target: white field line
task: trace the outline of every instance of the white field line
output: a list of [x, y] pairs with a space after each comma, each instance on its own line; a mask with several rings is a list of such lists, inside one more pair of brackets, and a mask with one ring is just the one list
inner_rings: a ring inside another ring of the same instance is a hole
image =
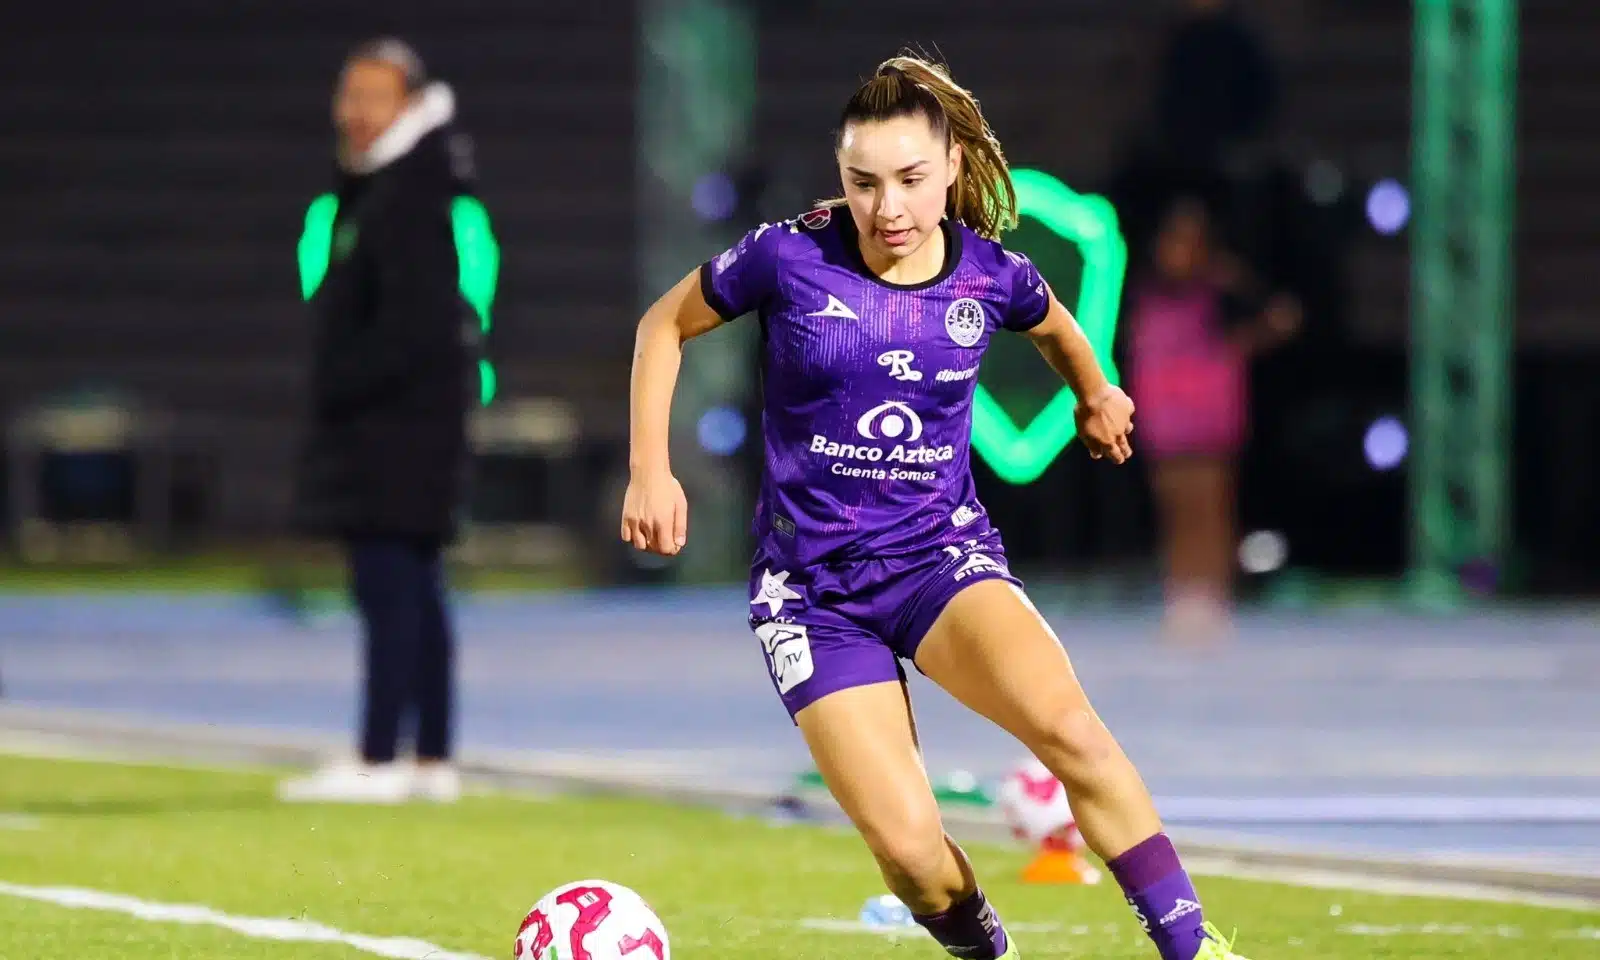
[[351, 933], [310, 921], [233, 915], [200, 905], [159, 903], [129, 896], [82, 888], [27, 886], [0, 881], [0, 895], [52, 904], [59, 907], [118, 913], [152, 922], [221, 927], [249, 938], [281, 942], [342, 944], [363, 952], [392, 960], [490, 960], [480, 955], [457, 952], [417, 939], [400, 937], [380, 937]]
[[[1525, 939], [1600, 940], [1600, 928], [1589, 927], [1541, 932], [1529, 932], [1520, 927], [1506, 925], [1492, 926], [1431, 922], [1418, 924], [1343, 924], [1335, 930], [1341, 935], [1380, 939], [1411, 937], [1439, 938], [1454, 937], [1478, 939]], [[919, 927], [889, 927], [866, 924], [860, 921], [834, 918], [804, 918], [796, 924], [802, 929], [830, 933], [871, 935], [893, 940], [923, 938], [927, 933]], [[1013, 934], [1049, 935], [1055, 938], [1076, 937], [1098, 937], [1114, 939], [1129, 931], [1115, 924], [1102, 927], [1053, 923], [1006, 923], [1006, 929]]]
[[1412, 897], [1426, 897], [1491, 902], [1570, 910], [1600, 910], [1600, 903], [1584, 897], [1534, 893], [1493, 885], [1443, 881], [1426, 881], [1388, 877], [1346, 868], [1321, 870], [1295, 867], [1245, 866], [1223, 860], [1213, 861], [1207, 858], [1187, 858], [1185, 864], [1194, 875], [1279, 883], [1309, 888], [1350, 891]]

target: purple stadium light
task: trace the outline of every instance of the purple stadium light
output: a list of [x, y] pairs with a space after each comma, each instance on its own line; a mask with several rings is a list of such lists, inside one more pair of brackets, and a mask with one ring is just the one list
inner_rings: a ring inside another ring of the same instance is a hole
[[1377, 232], [1389, 236], [1399, 233], [1406, 226], [1410, 216], [1410, 199], [1405, 187], [1393, 179], [1384, 179], [1374, 185], [1368, 195], [1366, 209], [1369, 222]]
[[1384, 416], [1373, 422], [1366, 432], [1363, 445], [1367, 461], [1372, 468], [1379, 471], [1388, 471], [1394, 469], [1405, 459], [1409, 445], [1409, 434], [1401, 421], [1392, 416]]

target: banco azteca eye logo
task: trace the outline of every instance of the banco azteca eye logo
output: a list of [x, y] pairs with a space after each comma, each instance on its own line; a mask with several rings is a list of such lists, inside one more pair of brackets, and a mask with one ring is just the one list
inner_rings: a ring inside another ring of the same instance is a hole
[[987, 324], [987, 317], [981, 304], [976, 300], [969, 298], [955, 300], [948, 308], [945, 317], [945, 326], [948, 334], [955, 343], [962, 347], [972, 347], [981, 340]]
[[887, 401], [869, 410], [858, 419], [856, 429], [861, 436], [870, 440], [880, 439], [914, 443], [922, 437], [923, 424], [918, 415], [906, 404], [896, 401]]

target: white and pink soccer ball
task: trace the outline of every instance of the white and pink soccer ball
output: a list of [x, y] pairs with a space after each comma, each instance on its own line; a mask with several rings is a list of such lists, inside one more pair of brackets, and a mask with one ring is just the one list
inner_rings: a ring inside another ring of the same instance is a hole
[[1018, 840], [1035, 847], [1049, 846], [1077, 853], [1085, 848], [1069, 804], [1065, 787], [1041, 762], [1031, 758], [1012, 769], [999, 784], [995, 800], [1004, 820]]
[[626, 887], [601, 880], [584, 880], [557, 888], [539, 899], [518, 930], [513, 956], [517, 960], [670, 960], [671, 952], [667, 932], [660, 919], [642, 897]]

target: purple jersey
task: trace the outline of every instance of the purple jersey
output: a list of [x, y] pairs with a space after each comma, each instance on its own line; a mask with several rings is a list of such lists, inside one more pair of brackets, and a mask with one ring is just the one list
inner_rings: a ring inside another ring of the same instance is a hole
[[1046, 318], [1050, 291], [1030, 261], [948, 219], [943, 224], [947, 259], [937, 276], [923, 283], [902, 286], [874, 277], [860, 255], [856, 231], [847, 210], [823, 208], [784, 223], [762, 225], [700, 269], [704, 299], [726, 320], [757, 310], [762, 325], [765, 471], [754, 524], [761, 552], [790, 566], [899, 556], [973, 540], [988, 532], [987, 516], [977, 497], [969, 463], [972, 408], [979, 363], [996, 329], [1027, 330]]

